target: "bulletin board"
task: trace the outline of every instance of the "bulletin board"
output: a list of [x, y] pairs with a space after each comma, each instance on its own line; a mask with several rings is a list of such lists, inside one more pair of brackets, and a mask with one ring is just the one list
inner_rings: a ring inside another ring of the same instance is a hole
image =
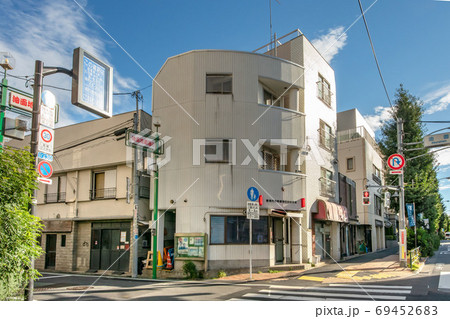
[[207, 252], [207, 234], [203, 233], [175, 233], [175, 260], [182, 260], [201, 261], [205, 262], [205, 268], [206, 270]]

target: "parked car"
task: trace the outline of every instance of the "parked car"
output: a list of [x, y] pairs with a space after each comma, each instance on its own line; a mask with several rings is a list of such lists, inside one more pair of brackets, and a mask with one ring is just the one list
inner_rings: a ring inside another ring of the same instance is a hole
[[446, 232], [445, 235], [445, 239], [448, 240], [450, 239], [450, 232]]

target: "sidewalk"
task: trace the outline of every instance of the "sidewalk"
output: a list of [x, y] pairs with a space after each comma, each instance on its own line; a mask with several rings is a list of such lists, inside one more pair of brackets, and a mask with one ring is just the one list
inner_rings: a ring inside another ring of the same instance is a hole
[[[322, 272], [309, 275], [307, 274], [308, 270], [287, 271], [272, 273], [254, 273], [251, 279], [257, 281], [262, 280], [286, 280], [290, 277], [294, 277], [298, 276], [298, 279], [303, 280], [314, 281], [324, 283], [340, 283], [368, 281], [373, 281], [409, 277], [415, 272], [408, 268], [400, 267], [397, 254], [385, 257], [376, 259], [366, 262], [349, 265], [343, 262], [343, 270], [339, 271]], [[216, 279], [216, 280], [237, 281], [244, 281], [249, 280], [249, 272]], [[315, 267], [311, 269], [320, 269], [320, 267]]]

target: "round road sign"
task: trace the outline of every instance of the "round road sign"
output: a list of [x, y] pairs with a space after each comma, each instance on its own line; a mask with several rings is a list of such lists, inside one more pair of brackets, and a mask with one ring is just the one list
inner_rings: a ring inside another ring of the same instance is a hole
[[388, 161], [387, 162], [389, 167], [393, 170], [398, 170], [402, 169], [405, 164], [405, 159], [402, 155], [398, 154], [392, 154], [388, 159]]
[[53, 170], [53, 169], [50, 163], [46, 161], [40, 161], [38, 165], [38, 172], [41, 176], [45, 178], [49, 178], [52, 176]]
[[247, 191], [247, 195], [250, 201], [257, 201], [259, 198], [259, 191], [254, 187], [250, 187]]
[[52, 141], [53, 137], [51, 132], [47, 129], [43, 129], [41, 132], [41, 136], [42, 140], [46, 143], [50, 143]]

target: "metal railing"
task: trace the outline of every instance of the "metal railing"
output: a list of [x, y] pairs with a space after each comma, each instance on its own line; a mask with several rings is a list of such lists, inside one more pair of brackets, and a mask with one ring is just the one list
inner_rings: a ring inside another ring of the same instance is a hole
[[334, 149], [334, 145], [335, 137], [332, 133], [327, 132], [325, 129], [321, 128], [319, 128], [318, 131], [319, 135], [319, 139], [320, 145], [331, 151]]
[[90, 191], [91, 195], [91, 200], [100, 199], [108, 199], [115, 198], [116, 196], [116, 188], [106, 188], [102, 189], [94, 189]]
[[412, 269], [414, 265], [420, 261], [420, 246], [418, 247], [413, 249], [409, 251], [408, 250], [409, 266]]
[[335, 195], [335, 188], [336, 182], [333, 180], [328, 179], [323, 177], [322, 177], [320, 178], [319, 179], [320, 187], [320, 191], [321, 195], [330, 197], [334, 197]]
[[331, 107], [331, 100], [332, 92], [324, 82], [320, 81], [318, 81], [317, 84], [317, 96], [326, 104]]
[[65, 202], [66, 198], [66, 193], [64, 192], [61, 192], [57, 193], [50, 193], [44, 194], [44, 202], [47, 203], [54, 203]]

